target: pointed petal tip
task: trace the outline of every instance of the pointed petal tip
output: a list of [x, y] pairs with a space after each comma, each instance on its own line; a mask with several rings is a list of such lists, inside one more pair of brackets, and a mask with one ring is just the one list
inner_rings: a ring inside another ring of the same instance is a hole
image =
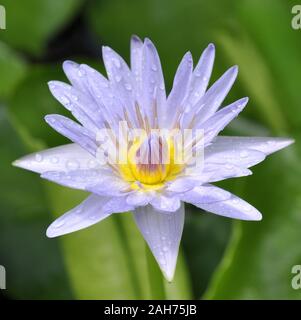
[[174, 270], [171, 272], [163, 272], [165, 271], [161, 269], [162, 272], [165, 279], [170, 283], [173, 281], [175, 270]]
[[142, 44], [142, 39], [141, 41], [140, 37], [134, 34], [131, 36], [131, 42], [135, 42], [141, 44]]
[[214, 43], [209, 43], [209, 46], [208, 44], [207, 49], [214, 51], [215, 51], [215, 47]]
[[14, 161], [10, 164], [15, 167], [23, 168], [22, 161], [21, 159], [18, 159]]
[[49, 238], [54, 238], [58, 236], [53, 232], [51, 225], [47, 228], [46, 232], [46, 236]]
[[239, 69], [238, 65], [236, 65], [232, 66], [229, 70], [230, 71], [234, 74], [236, 74], [237, 76], [237, 74], [239, 70]]
[[71, 66], [72, 67], [78, 67], [79, 64], [71, 60], [65, 60], [62, 64], [64, 71], [66, 67], [67, 68]]

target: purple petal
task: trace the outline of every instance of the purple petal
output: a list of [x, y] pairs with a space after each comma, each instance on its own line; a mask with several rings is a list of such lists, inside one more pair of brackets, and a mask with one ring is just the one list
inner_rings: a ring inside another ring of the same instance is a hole
[[242, 149], [249, 149], [256, 150], [265, 154], [268, 155], [284, 148], [288, 146], [294, 142], [294, 139], [284, 138], [262, 137], [234, 137], [220, 136], [215, 138], [213, 142], [213, 146], [215, 146], [220, 149], [226, 150], [239, 148]]
[[[207, 194], [207, 196], [202, 196], [202, 189], [201, 192], [198, 186], [194, 192], [190, 191], [183, 196], [182, 200], [186, 202], [190, 203], [206, 211], [219, 215], [232, 218], [244, 220], [252, 220], [256, 221], [262, 219], [262, 216], [258, 210], [249, 204], [245, 201], [230, 193], [219, 188], [211, 186], [212, 191]], [[225, 200], [222, 199], [225, 192], [227, 196]]]
[[184, 56], [177, 70], [174, 80], [172, 89], [168, 97], [167, 102], [166, 122], [168, 118], [170, 120], [171, 115], [176, 115], [178, 110], [182, 109], [184, 100], [189, 92], [190, 83], [192, 74], [193, 62], [191, 53], [187, 52]]
[[198, 114], [198, 119], [204, 121], [211, 117], [217, 110], [221, 105], [231, 88], [237, 76], [238, 71], [238, 67], [234, 66], [225, 72], [209, 89], [206, 93], [200, 100], [195, 108], [200, 110]]
[[93, 155], [97, 154], [96, 153], [97, 147], [95, 140], [95, 135], [87, 129], [81, 126], [75, 122], [70, 119], [60, 115], [47, 115], [45, 118], [46, 121], [52, 128], [72, 141], [78, 144]]
[[68, 144], [61, 146], [44, 150], [39, 152], [27, 155], [15, 161], [13, 165], [35, 172], [40, 173], [44, 173], [48, 171], [63, 171], [67, 172], [74, 167], [74, 164], [78, 164], [78, 167], [83, 170], [87, 169], [98, 168], [101, 166], [94, 157], [80, 146], [76, 144]]
[[209, 44], [202, 54], [198, 62], [198, 63], [193, 72], [191, 84], [191, 92], [189, 95], [189, 102], [193, 107], [196, 103], [204, 94], [207, 88], [210, 78], [212, 71], [214, 61], [215, 53], [215, 48], [213, 44]]
[[230, 122], [241, 112], [248, 102], [248, 98], [243, 98], [233, 103], [228, 106], [223, 108], [215, 114], [202, 124], [198, 126], [204, 129], [204, 142], [205, 146], [223, 130], [228, 124]]
[[180, 208], [175, 212], [168, 214], [161, 213], [155, 210], [150, 206], [140, 207], [135, 209], [134, 215], [136, 223], [154, 256], [160, 267], [165, 277], [170, 282], [173, 278], [177, 260], [178, 252], [184, 224], [184, 204], [182, 204]]
[[[129, 186], [125, 182], [117, 177], [111, 172], [107, 169], [95, 169], [81, 170], [77, 167], [74, 167], [72, 171], [66, 172], [55, 172], [49, 171], [42, 174], [41, 177], [64, 186], [77, 189], [91, 191], [93, 190], [93, 193], [97, 193], [97, 186], [101, 186], [105, 187], [110, 181], [111, 183], [110, 188], [115, 181], [115, 187], [114, 191], [121, 190], [126, 186]], [[107, 186], [106, 191], [108, 192], [114, 190], [108, 190]], [[100, 194], [100, 187], [98, 189]]]
[[133, 208], [126, 204], [124, 198], [113, 199], [105, 197], [100, 197], [95, 195], [91, 195], [79, 205], [66, 213], [53, 222], [47, 229], [47, 236], [51, 238], [66, 234], [86, 228], [94, 224], [99, 222], [109, 216], [110, 214], [120, 212], [131, 210]]
[[177, 197], [171, 196], [166, 196], [162, 194], [157, 194], [150, 202], [150, 203], [154, 208], [156, 210], [169, 213], [177, 211], [180, 207], [181, 203], [179, 199]]
[[89, 98], [88, 93], [84, 94], [80, 91], [65, 83], [58, 81], [51, 81], [48, 83], [50, 91], [53, 95], [65, 108], [71, 112], [74, 116], [83, 126], [92, 131], [96, 132], [100, 127], [103, 122], [102, 114], [99, 111], [99, 107], [92, 98]]

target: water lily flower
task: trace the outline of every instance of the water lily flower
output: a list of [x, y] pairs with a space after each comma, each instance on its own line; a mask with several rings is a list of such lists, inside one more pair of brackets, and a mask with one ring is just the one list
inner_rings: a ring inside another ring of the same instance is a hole
[[[231, 67], [207, 90], [215, 55], [215, 48], [212, 43], [205, 49], [194, 69], [191, 53], [186, 53], [180, 63], [175, 75], [171, 91], [167, 96], [159, 56], [153, 43], [148, 39], [141, 41], [136, 35], [131, 38], [131, 67], [114, 51], [108, 47], [103, 47], [103, 58], [107, 74], [107, 78], [89, 66], [68, 61], [64, 62], [63, 69], [71, 84], [55, 81], [49, 82], [50, 91], [61, 104], [72, 113], [77, 122], [60, 115], [46, 115], [45, 120], [54, 129], [74, 143], [49, 149], [26, 156], [14, 162], [16, 166], [39, 173], [43, 178], [68, 187], [87, 191], [91, 193], [86, 200], [53, 222], [47, 230], [47, 237], [56, 237], [88, 227], [116, 213], [132, 211], [137, 225], [167, 280], [171, 281], [174, 274], [185, 217], [184, 202], [189, 203], [214, 214], [242, 220], [261, 220], [262, 216], [258, 210], [243, 200], [211, 183], [230, 178], [251, 175], [250, 167], [264, 160], [266, 156], [291, 144], [292, 140], [287, 138], [218, 136], [221, 130], [243, 110], [249, 98], [243, 98], [220, 109], [239, 72], [237, 66]], [[201, 165], [193, 165], [189, 162], [177, 163], [173, 154], [176, 146], [171, 136], [161, 136], [152, 130], [164, 129], [171, 130], [176, 128], [181, 134], [187, 128], [195, 134], [198, 130], [203, 132], [201, 139], [194, 135], [185, 146], [191, 145], [196, 161], [198, 156], [202, 157]], [[114, 154], [123, 155], [125, 162], [99, 161], [100, 150], [104, 150], [101, 141], [103, 129], [111, 131], [110, 147], [104, 155], [107, 160]], [[120, 140], [120, 121], [126, 122], [128, 130], [142, 129], [146, 134], [132, 140], [127, 144]], [[143, 162], [136, 162], [137, 158], [148, 160]], [[163, 161], [166, 155], [169, 161]]]

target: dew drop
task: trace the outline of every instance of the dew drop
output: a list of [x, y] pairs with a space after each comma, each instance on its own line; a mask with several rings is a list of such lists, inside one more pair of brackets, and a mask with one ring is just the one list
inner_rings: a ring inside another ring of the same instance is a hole
[[165, 252], [166, 252], [170, 249], [166, 246], [163, 246], [162, 250]]
[[51, 163], [56, 164], [59, 162], [59, 161], [58, 157], [55, 156], [50, 159]]
[[118, 74], [115, 78], [116, 82], [120, 82], [121, 80], [121, 76], [119, 75]]
[[64, 225], [65, 224], [65, 220], [62, 216], [62, 218], [60, 218], [53, 222], [52, 227], [57, 228], [58, 228]]
[[225, 167], [227, 167], [225, 168], [229, 170], [233, 169], [233, 165], [228, 163], [227, 163]]
[[79, 168], [79, 164], [77, 160], [68, 160], [66, 164], [67, 168], [70, 170], [75, 170]]
[[35, 156], [35, 160], [38, 162], [44, 161], [43, 160], [43, 156], [42, 155], [37, 153]]
[[151, 68], [154, 72], [158, 70], [157, 66], [154, 64], [151, 66]]
[[165, 235], [164, 237], [163, 235], [161, 238], [162, 241], [165, 241], [166, 239]]
[[65, 96], [61, 96], [60, 98], [60, 102], [65, 105], [66, 105], [70, 104], [70, 100]]
[[121, 63], [120, 63], [119, 59], [114, 59], [113, 61], [115, 66], [119, 69], [121, 67]]
[[246, 151], [242, 151], [241, 150], [240, 155], [241, 158], [245, 158], [250, 154]]
[[125, 87], [129, 92], [130, 90], [131, 92], [132, 88], [131, 84], [127, 83], [126, 82]]

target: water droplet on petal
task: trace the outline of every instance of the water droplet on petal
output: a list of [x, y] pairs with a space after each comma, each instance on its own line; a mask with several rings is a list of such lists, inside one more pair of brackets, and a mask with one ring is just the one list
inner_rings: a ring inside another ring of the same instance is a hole
[[165, 252], [166, 252], [170, 249], [166, 246], [163, 246], [162, 250]]
[[37, 153], [35, 156], [35, 160], [38, 162], [44, 161], [43, 160], [43, 156], [42, 155]]
[[50, 159], [51, 163], [56, 164], [59, 162], [59, 161], [58, 157], [55, 156]]
[[250, 154], [246, 151], [242, 151], [241, 150], [240, 155], [241, 158], [245, 158]]
[[154, 63], [151, 67], [151, 68], [153, 71], [157, 71], [158, 69], [156, 65]]
[[120, 64], [119, 58], [118, 60], [117, 58], [113, 60], [115, 66], [119, 69], [121, 66], [121, 62]]
[[64, 225], [65, 223], [65, 219], [66, 218], [62, 217], [56, 220], [52, 223], [52, 227], [57, 228], [58, 228]]
[[126, 82], [125, 87], [128, 91], [131, 91], [132, 87], [131, 84], [127, 83]]
[[77, 160], [68, 160], [66, 164], [66, 165], [69, 171], [70, 170], [77, 170], [79, 168], [79, 164]]
[[116, 82], [120, 82], [122, 78], [120, 77], [122, 76], [118, 75], [115, 77]]

